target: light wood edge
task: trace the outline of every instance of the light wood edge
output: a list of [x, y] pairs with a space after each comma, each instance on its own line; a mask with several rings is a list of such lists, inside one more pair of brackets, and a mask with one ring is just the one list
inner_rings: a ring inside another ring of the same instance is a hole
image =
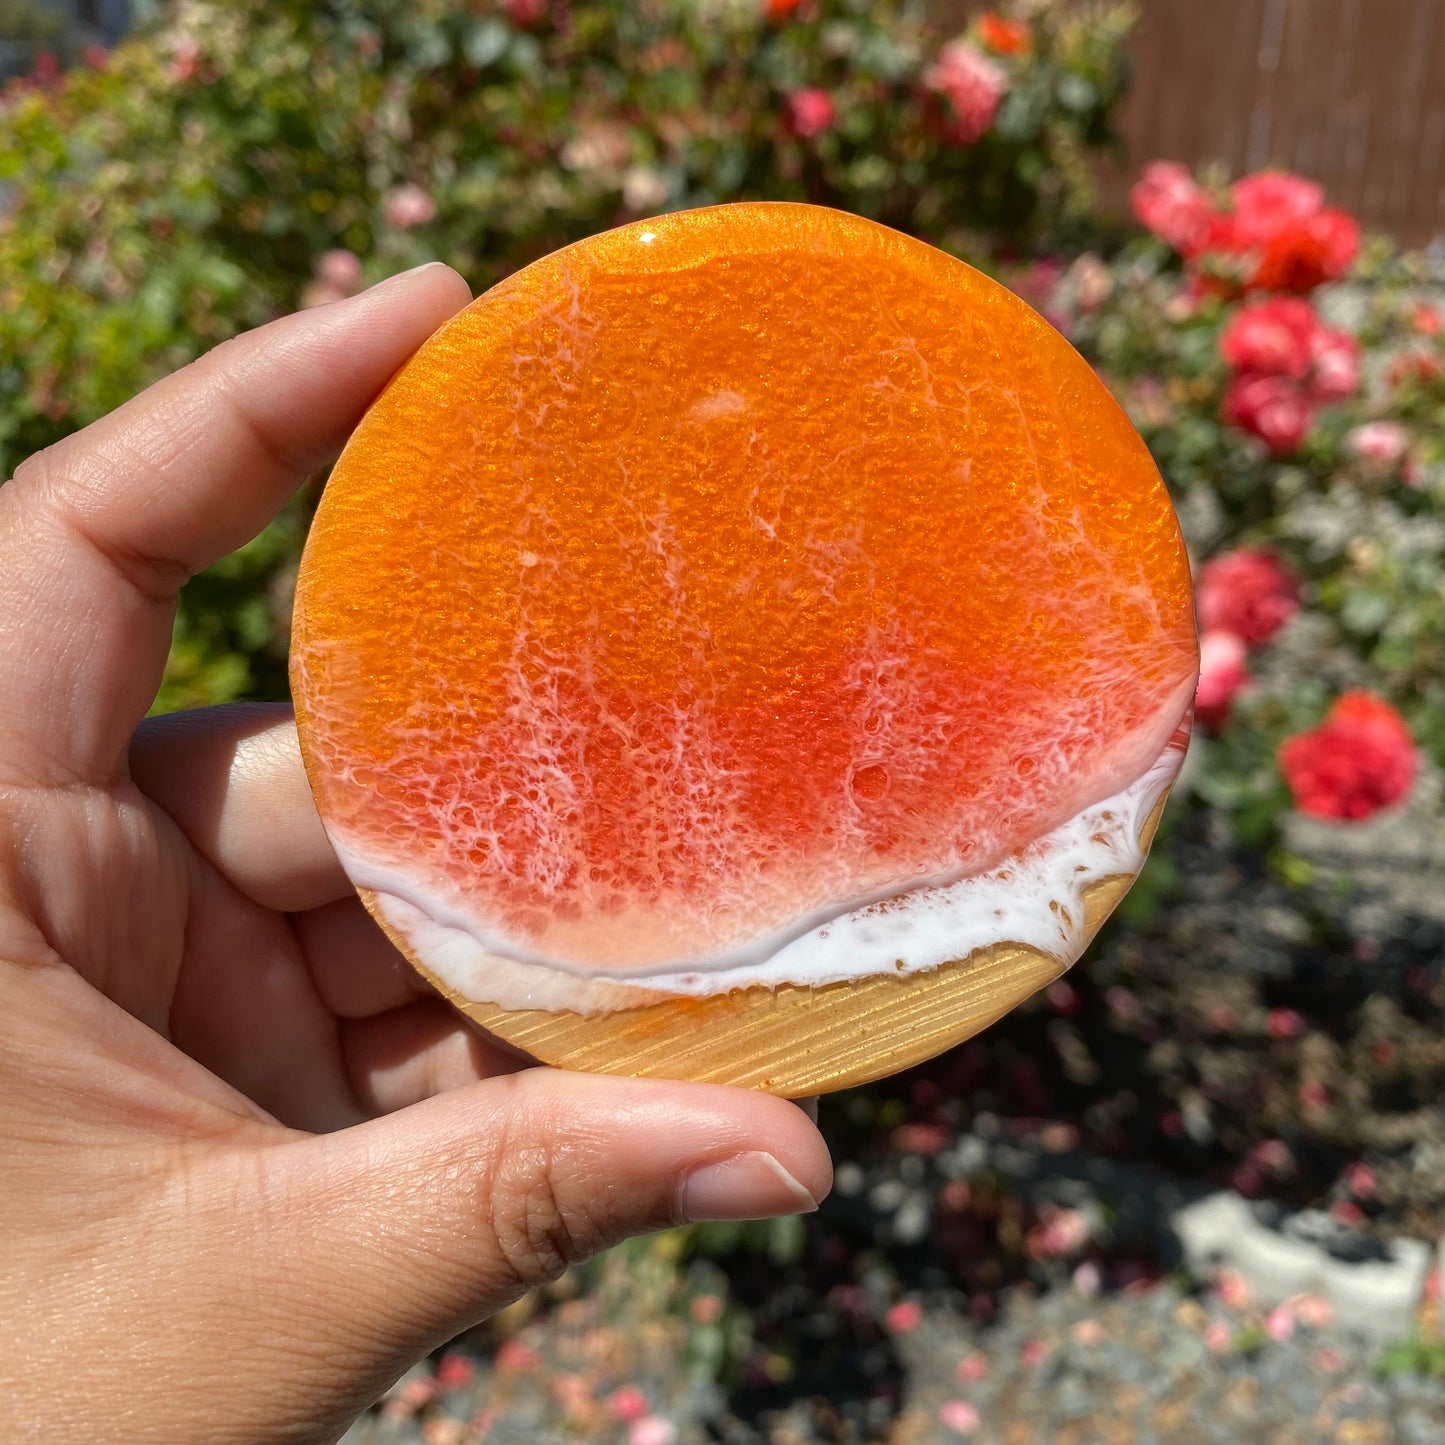
[[[482, 1029], [545, 1063], [577, 1071], [710, 1082], [765, 1090], [786, 1097], [803, 1097], [862, 1084], [916, 1065], [975, 1035], [1066, 971], [1067, 965], [1056, 957], [1012, 942], [996, 945], [922, 974], [876, 976], [817, 988], [756, 986], [706, 998], [677, 997], [588, 1017], [570, 1012], [514, 1011], [462, 998], [410, 956], [403, 940], [387, 927], [367, 890], [361, 890], [362, 900], [418, 971], [450, 1002]], [[1115, 875], [1098, 880], [1084, 891], [1086, 936], [1090, 941], [1133, 884], [1136, 875]], [[1168, 793], [1155, 804], [1140, 830], [1140, 847], [1147, 856]]]

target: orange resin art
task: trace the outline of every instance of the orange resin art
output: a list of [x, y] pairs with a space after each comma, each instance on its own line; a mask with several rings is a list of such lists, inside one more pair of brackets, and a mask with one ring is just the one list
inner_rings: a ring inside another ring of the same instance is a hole
[[303, 749], [322, 820], [367, 904], [410, 959], [473, 1017], [545, 1058], [582, 1067], [727, 1079], [799, 1094], [899, 1068], [974, 1031], [1072, 962], [1135, 873], [1182, 754], [1198, 659], [1187, 564], [1172, 509], [1147, 451], [1099, 380], [1067, 343], [1007, 290], [947, 255], [860, 218], [806, 206], [749, 203], [655, 218], [568, 247], [506, 280], [441, 328], [391, 383], [356, 430], [329, 483], [301, 565], [292, 676]]

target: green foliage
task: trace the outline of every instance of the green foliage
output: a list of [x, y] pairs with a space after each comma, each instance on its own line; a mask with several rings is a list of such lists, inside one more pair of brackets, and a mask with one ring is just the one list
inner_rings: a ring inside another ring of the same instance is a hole
[[1415, 1375], [1445, 1379], [1445, 1341], [1434, 1335], [1417, 1330], [1405, 1339], [1394, 1343], [1385, 1349], [1376, 1363], [1377, 1373], [1385, 1377], [1404, 1375]]
[[[1036, 245], [1078, 230], [1087, 214], [1086, 151], [1110, 140], [1109, 118], [1120, 96], [1123, 7], [1096, 8], [1085, 17], [1039, 8], [1025, 52], [997, 59], [1010, 85], [994, 126], [973, 146], [941, 138], [923, 79], [941, 43], [912, 4], [889, 0], [817, 0], [773, 21], [759, 0], [575, 0], [524, 26], [500, 3], [262, 0], [182, 0], [156, 29], [55, 85], [14, 85], [0, 106], [0, 477], [35, 451], [103, 414], [224, 339], [294, 309], [434, 258], [455, 265], [478, 291], [550, 250], [642, 214], [745, 197], [803, 199], [864, 213], [957, 250]], [[305, 508], [187, 590], [161, 707], [282, 693], [288, 592]], [[787, 96], [805, 86], [828, 91], [836, 121], [810, 138], [788, 125]], [[317, 281], [319, 257], [342, 249], [358, 272], [343, 288]]]

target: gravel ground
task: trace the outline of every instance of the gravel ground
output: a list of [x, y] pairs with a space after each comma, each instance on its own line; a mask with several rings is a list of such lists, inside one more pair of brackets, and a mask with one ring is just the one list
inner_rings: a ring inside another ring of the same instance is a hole
[[629, 1346], [601, 1324], [601, 1309], [565, 1307], [532, 1324], [489, 1358], [463, 1343], [443, 1357], [438, 1368], [422, 1366], [347, 1436], [347, 1445], [474, 1445], [544, 1445], [581, 1440], [636, 1445], [821, 1445], [825, 1442], [895, 1445], [971, 1440], [983, 1445], [1350, 1445], [1434, 1445], [1445, 1437], [1445, 1381], [1406, 1374], [1379, 1376], [1369, 1350], [1323, 1321], [1310, 1323], [1311, 1307], [1302, 1301], [1288, 1317], [1257, 1317], [1167, 1284], [1094, 1299], [1070, 1288], [1011, 1297], [999, 1319], [984, 1327], [946, 1310], [894, 1306], [885, 1346], [894, 1393], [861, 1373], [831, 1395], [795, 1392], [782, 1377], [770, 1388], [755, 1376], [766, 1353], [750, 1362], [755, 1379], [728, 1394], [689, 1383], [684, 1330], [651, 1332]]

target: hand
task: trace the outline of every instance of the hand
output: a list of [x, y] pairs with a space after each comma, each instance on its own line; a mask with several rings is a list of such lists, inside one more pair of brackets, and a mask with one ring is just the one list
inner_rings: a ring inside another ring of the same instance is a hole
[[363, 913], [330, 851], [305, 785], [289, 709], [238, 706], [140, 723], [161, 679], [180, 584], [263, 527], [302, 478], [332, 457], [388, 377], [469, 295], [458, 275], [439, 264], [238, 338], [26, 464], [0, 492], [0, 1343], [0, 1437], [21, 1441], [306, 1441], [330, 1439], [417, 1357], [568, 1265], [625, 1236], [694, 1218], [738, 1218], [811, 1209], [830, 1184], [827, 1150], [803, 1111], [779, 1099], [716, 1087], [574, 1075], [528, 1066], [479, 1034], [421, 985]]

